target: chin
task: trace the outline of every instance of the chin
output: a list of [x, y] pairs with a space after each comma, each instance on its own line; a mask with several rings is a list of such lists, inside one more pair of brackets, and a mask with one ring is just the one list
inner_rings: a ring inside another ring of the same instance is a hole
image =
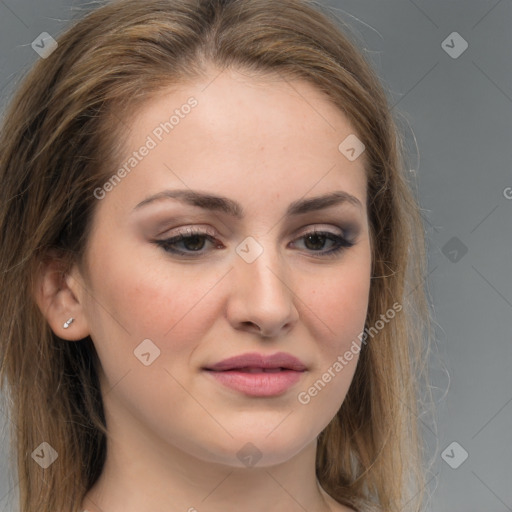
[[285, 420], [280, 426], [278, 421], [274, 427], [267, 423], [265, 428], [259, 428], [245, 429], [242, 434], [229, 430], [234, 438], [224, 439], [224, 443], [212, 443], [208, 448], [208, 452], [203, 452], [199, 458], [232, 467], [245, 468], [255, 467], [260, 468], [278, 465], [286, 462], [295, 456], [316, 440], [316, 430], [314, 433], [306, 432], [298, 428], [294, 429], [287, 425]]

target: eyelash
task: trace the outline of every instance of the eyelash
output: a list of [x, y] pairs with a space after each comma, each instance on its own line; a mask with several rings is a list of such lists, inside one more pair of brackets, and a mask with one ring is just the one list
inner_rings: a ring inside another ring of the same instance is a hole
[[[187, 256], [198, 257], [202, 256], [205, 252], [197, 251], [183, 251], [172, 248], [172, 246], [184, 241], [186, 241], [196, 237], [205, 238], [217, 246], [219, 245], [214, 237], [204, 231], [188, 230], [186, 234], [182, 233], [168, 239], [160, 240], [156, 240], [153, 242], [167, 252], [179, 256]], [[335, 242], [335, 248], [328, 251], [310, 251], [317, 257], [335, 257], [344, 250], [356, 244], [339, 235], [326, 231], [313, 230], [306, 233], [297, 239], [298, 240], [313, 236], [325, 237], [325, 238]]]

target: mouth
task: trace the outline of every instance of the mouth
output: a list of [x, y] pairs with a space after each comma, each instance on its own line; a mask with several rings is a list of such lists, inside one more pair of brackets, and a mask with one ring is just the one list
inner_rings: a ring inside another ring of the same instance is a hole
[[265, 373], [278, 373], [284, 371], [298, 371], [288, 368], [279, 367], [273, 368], [249, 367], [243, 367], [239, 368], [234, 368], [223, 370], [206, 369], [204, 370], [215, 372], [235, 372], [252, 374]]
[[308, 368], [297, 358], [289, 353], [279, 352], [271, 355], [267, 355], [258, 353], [248, 353], [228, 358], [208, 367], [202, 368], [211, 371], [235, 371], [247, 373], [261, 373], [265, 372], [270, 373], [290, 370], [295, 371], [304, 371]]
[[254, 397], [273, 397], [282, 395], [299, 382], [307, 371], [307, 367], [296, 357], [287, 353], [279, 352], [271, 355], [256, 353], [248, 353], [232, 357], [219, 362], [211, 366], [202, 368], [203, 372], [210, 378], [224, 386], [244, 395]]

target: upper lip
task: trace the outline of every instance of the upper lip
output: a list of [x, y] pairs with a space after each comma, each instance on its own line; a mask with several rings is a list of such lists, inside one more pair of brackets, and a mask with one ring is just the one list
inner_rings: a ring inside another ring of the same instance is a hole
[[267, 355], [256, 353], [248, 353], [232, 357], [221, 361], [211, 366], [205, 367], [206, 370], [222, 371], [246, 368], [248, 367], [269, 369], [280, 368], [298, 371], [303, 371], [307, 369], [305, 365], [297, 358], [287, 353], [279, 352], [272, 355]]

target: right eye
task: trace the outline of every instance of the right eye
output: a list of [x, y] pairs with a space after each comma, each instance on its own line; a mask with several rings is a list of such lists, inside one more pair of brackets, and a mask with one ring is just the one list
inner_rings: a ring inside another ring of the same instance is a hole
[[[156, 240], [153, 242], [165, 251], [172, 254], [186, 256], [198, 257], [204, 254], [202, 250], [204, 247], [206, 242], [211, 242], [217, 249], [222, 247], [213, 236], [206, 232], [198, 230], [189, 230], [185, 233], [179, 233], [178, 235], [162, 240]], [[175, 247], [181, 244], [182, 249], [178, 249]]]

